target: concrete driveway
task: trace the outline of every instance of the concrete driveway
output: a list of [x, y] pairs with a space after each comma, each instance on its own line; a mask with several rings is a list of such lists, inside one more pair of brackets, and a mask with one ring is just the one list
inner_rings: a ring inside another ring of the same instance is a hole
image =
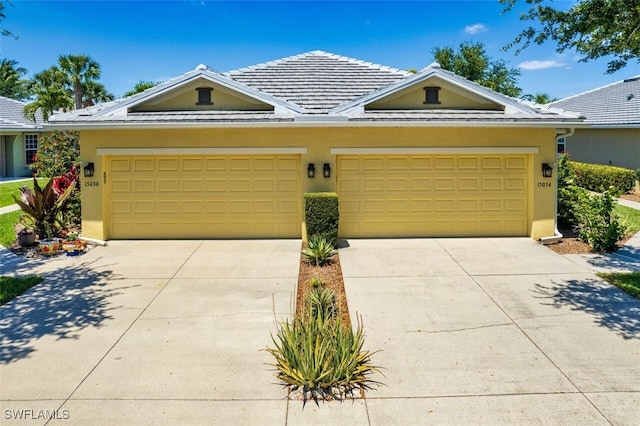
[[361, 315], [365, 326], [367, 348], [380, 351], [373, 360], [384, 368], [384, 387], [368, 394], [365, 408], [371, 424], [617, 424], [640, 425], [640, 302], [603, 282], [586, 269], [529, 239], [481, 239], [353, 240], [340, 253], [351, 316]]
[[640, 424], [640, 303], [599, 280], [588, 269], [525, 238], [491, 239], [352, 240], [340, 253], [352, 317], [362, 316], [366, 332], [366, 349], [380, 350], [372, 360], [384, 368], [383, 386], [367, 394], [366, 400], [303, 406], [300, 401], [287, 402], [284, 391], [276, 384], [269, 354], [263, 351], [278, 321], [291, 313], [298, 271], [300, 241], [115, 241], [74, 260], [64, 258], [38, 262], [11, 261], [1, 252], [2, 273], [43, 273], [46, 281], [1, 309], [0, 396], [1, 424], [47, 424], [42, 416], [58, 417], [48, 424], [244, 424], [248, 425], [361, 424]]
[[[97, 247], [76, 261], [61, 258], [33, 264], [34, 270], [45, 275], [45, 282], [1, 309], [2, 349], [0, 363], [1, 423], [44, 424], [40, 410], [55, 410], [60, 424], [258, 424], [269, 418], [277, 424], [284, 424], [287, 408], [284, 390], [275, 384], [274, 372], [267, 365], [273, 358], [263, 351], [275, 329], [275, 323], [289, 315], [298, 274], [300, 240], [277, 241], [113, 241], [106, 247]], [[15, 266], [24, 273], [31, 264]], [[21, 416], [30, 420], [15, 419]]]

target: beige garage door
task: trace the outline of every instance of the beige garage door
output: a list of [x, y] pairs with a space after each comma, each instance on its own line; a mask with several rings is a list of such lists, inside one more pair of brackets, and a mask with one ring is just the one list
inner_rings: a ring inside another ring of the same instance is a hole
[[529, 227], [528, 212], [528, 184], [527, 155], [342, 155], [337, 157], [337, 188], [340, 199], [340, 233], [344, 238], [390, 237], [467, 236], [527, 236]]
[[299, 238], [301, 234], [301, 211], [302, 207], [300, 159], [298, 155], [172, 156], [108, 156], [108, 193], [109, 237], [113, 239], [212, 238]]

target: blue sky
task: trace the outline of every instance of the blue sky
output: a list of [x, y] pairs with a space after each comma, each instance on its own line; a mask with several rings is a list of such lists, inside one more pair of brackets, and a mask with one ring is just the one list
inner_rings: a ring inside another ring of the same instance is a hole
[[[178, 76], [203, 63], [221, 72], [315, 50], [321, 50], [402, 69], [420, 69], [433, 61], [433, 47], [456, 46], [465, 41], [485, 43], [490, 58], [507, 60], [509, 66], [521, 68], [520, 85], [525, 93], [544, 93], [561, 98], [640, 74], [640, 65], [633, 63], [615, 74], [605, 75], [607, 59], [581, 64], [573, 52], [557, 53], [553, 44], [532, 46], [516, 57], [513, 50], [504, 52], [500, 49], [512, 40], [526, 24], [518, 19], [523, 6], [502, 16], [503, 6], [496, 0], [455, 1], [241, 1], [227, 2], [206, 0], [124, 1], [47, 1], [13, 0], [6, 8], [2, 26], [18, 36], [17, 40], [4, 37], [0, 40], [0, 57], [15, 60], [28, 71], [28, 77], [55, 64], [60, 54], [88, 54], [102, 66], [101, 82], [117, 98], [141, 80], [159, 81]], [[574, 2], [556, 0], [557, 7], [568, 8]]]

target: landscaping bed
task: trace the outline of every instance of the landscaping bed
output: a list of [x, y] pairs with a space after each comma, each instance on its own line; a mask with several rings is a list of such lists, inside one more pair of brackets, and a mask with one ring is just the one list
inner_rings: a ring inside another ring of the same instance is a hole
[[339, 257], [337, 250], [331, 263], [323, 266], [317, 266], [310, 264], [301, 254], [297, 289], [296, 308], [296, 315], [302, 315], [304, 311], [304, 305], [305, 295], [312, 290], [311, 278], [316, 277], [324, 282], [324, 287], [333, 290], [336, 295], [336, 300], [339, 310], [341, 322], [345, 325], [350, 327], [350, 318], [347, 300]]

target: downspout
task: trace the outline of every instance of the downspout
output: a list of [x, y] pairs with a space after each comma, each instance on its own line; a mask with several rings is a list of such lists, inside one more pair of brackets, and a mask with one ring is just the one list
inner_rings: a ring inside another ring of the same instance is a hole
[[[540, 243], [545, 244], [554, 243], [560, 240], [563, 236], [558, 229], [558, 175], [556, 167], [555, 180], [555, 193], [554, 216], [554, 236], [548, 237], [543, 237], [539, 239]], [[563, 138], [567, 138], [571, 136], [575, 133], [575, 128], [571, 128], [565, 133], [556, 133], [556, 146], [557, 148], [558, 139]], [[554, 165], [558, 163], [556, 162]]]

